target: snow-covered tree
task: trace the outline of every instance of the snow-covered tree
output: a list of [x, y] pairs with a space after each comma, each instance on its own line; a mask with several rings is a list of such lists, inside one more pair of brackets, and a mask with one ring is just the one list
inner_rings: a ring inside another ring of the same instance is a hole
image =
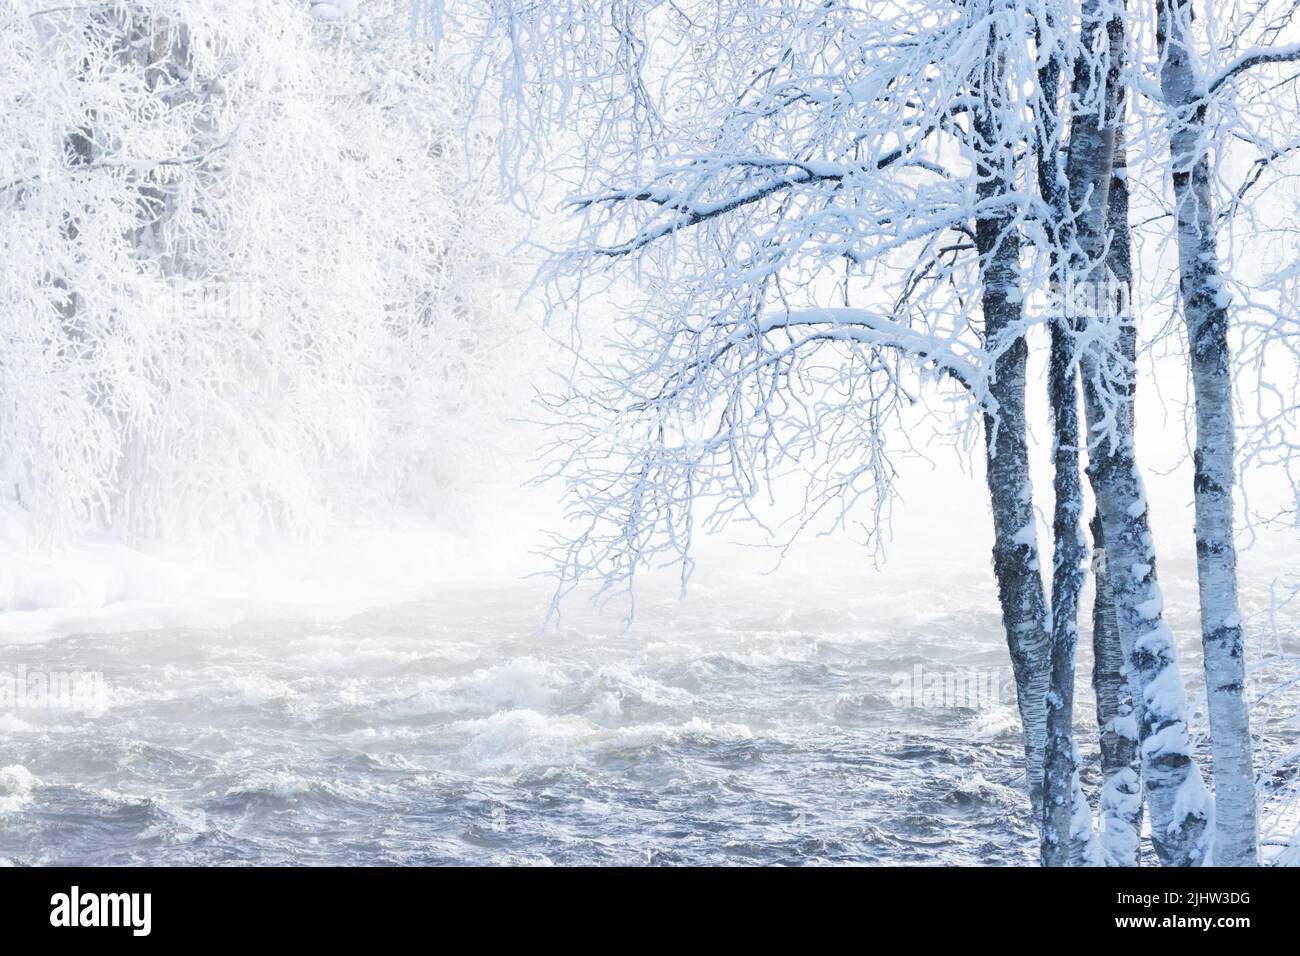
[[483, 334], [506, 260], [459, 116], [458, 94], [426, 42], [409, 38], [409, 8], [402, 2], [334, 3], [139, 0], [61, 7], [21, 0], [0, 9], [0, 125], [0, 235], [6, 264], [0, 278], [0, 487], [44, 528], [111, 525], [137, 538], [198, 539], [281, 526], [304, 531], [361, 506], [428, 498], [440, 458], [463, 457], [472, 419], [493, 393], [487, 370], [504, 337]]
[[[968, 0], [960, 3], [684, 2], [448, 3], [436, 5], [440, 29], [467, 36], [473, 86], [491, 86], [503, 111], [502, 167], [520, 181], [548, 151], [563, 156], [544, 185], [566, 187], [577, 228], [544, 272], [553, 314], [575, 318], [573, 369], [557, 396], [556, 473], [569, 484], [572, 526], [556, 549], [560, 596], [591, 577], [604, 593], [631, 588], [640, 569], [671, 560], [689, 574], [694, 536], [736, 520], [865, 529], [871, 542], [887, 518], [895, 455], [908, 453], [914, 416], [932, 412], [961, 441], [982, 424], [994, 535], [994, 567], [1024, 728], [1028, 787], [1047, 863], [1137, 863], [1144, 802], [1161, 862], [1194, 866], [1214, 859], [1253, 860], [1253, 805], [1234, 571], [1230, 355], [1221, 337], [1226, 300], [1218, 284], [1206, 154], [1231, 148], [1206, 117], [1254, 67], [1293, 61], [1296, 50], [1277, 41], [1292, 15], [1287, 10], [1236, 12], [1228, 41], [1209, 30], [1209, 69], [1192, 56], [1187, 3], [1129, 5], [1107, 0]], [[1143, 272], [1134, 257], [1133, 172], [1149, 205], [1170, 173], [1177, 216], [1142, 221], [1143, 239], [1158, 229], [1179, 245], [1199, 422], [1196, 493], [1216, 790], [1232, 822], [1219, 820], [1191, 748], [1187, 699], [1163, 599], [1135, 428], [1139, 324], [1178, 288], [1167, 272]], [[1100, 847], [1079, 782], [1072, 709], [1078, 606], [1084, 575], [1082, 454], [1086, 449], [1098, 587], [1092, 616], [1103, 780]], [[1055, 507], [1052, 599], [1046, 598], [1038, 555], [1024, 397], [1028, 328], [1049, 325]], [[1250, 140], [1270, 163], [1291, 147]], [[1071, 305], [1076, 290], [1090, 296], [1090, 309]], [[804, 490], [782, 515], [796, 477]]]
[[638, 284], [599, 350], [584, 349], [556, 406], [560, 413], [557, 466], [569, 484], [576, 533], [558, 549], [561, 595], [589, 575], [609, 590], [631, 585], [640, 568], [671, 557], [688, 573], [693, 535], [736, 519], [767, 522], [776, 484], [793, 472], [807, 481], [793, 523], [849, 527], [863, 511], [868, 538], [881, 528], [893, 488], [893, 456], [909, 452], [907, 418], [927, 407], [967, 429], [982, 423], [995, 534], [994, 564], [1024, 724], [1029, 794], [1039, 808], [1048, 682], [1049, 620], [1038, 557], [1024, 405], [1027, 318], [1019, 252], [1026, 221], [1045, 218], [1018, 152], [1029, 131], [1022, 82], [1036, 71], [1023, 10], [1003, 2], [949, 5], [740, 3], [668, 5], [649, 3], [456, 6], [447, 17], [477, 36], [478, 65], [500, 82], [509, 157], [573, 134], [581, 161], [569, 183], [581, 221], [575, 246], [553, 260], [548, 274], [557, 310], [580, 307], [595, 278]]

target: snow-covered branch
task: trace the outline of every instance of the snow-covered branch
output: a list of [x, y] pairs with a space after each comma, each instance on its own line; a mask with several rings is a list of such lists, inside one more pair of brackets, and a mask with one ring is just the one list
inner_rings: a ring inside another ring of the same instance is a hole
[[1240, 73], [1265, 64], [1283, 63], [1300, 61], [1300, 43], [1284, 45], [1252, 48], [1240, 54], [1207, 80], [1207, 92], [1212, 95]]

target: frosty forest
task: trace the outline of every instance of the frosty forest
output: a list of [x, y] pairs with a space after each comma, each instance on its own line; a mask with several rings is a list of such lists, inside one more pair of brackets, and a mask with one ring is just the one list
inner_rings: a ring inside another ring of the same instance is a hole
[[1300, 865], [1300, 3], [1295, 0], [229, 0], [4, 0], [0, 29], [0, 862], [13, 864], [852, 863], [1107, 867]]

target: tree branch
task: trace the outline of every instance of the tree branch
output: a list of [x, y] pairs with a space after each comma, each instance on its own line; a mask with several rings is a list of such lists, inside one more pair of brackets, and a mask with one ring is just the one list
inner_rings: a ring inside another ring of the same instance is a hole
[[1275, 47], [1257, 47], [1246, 51], [1223, 68], [1208, 85], [1207, 95], [1212, 95], [1237, 74], [1256, 66], [1271, 63], [1300, 61], [1300, 43]]

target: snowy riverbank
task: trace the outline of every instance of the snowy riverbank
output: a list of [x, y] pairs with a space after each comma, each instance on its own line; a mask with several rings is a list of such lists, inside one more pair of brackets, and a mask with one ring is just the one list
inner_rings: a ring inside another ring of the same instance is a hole
[[514, 532], [506, 526], [472, 536], [450, 530], [427, 519], [409, 519], [384, 525], [338, 527], [310, 542], [268, 537], [216, 554], [175, 549], [131, 547], [109, 533], [89, 532], [57, 547], [32, 547], [23, 514], [13, 507], [0, 511], [0, 644], [27, 643], [80, 632], [120, 632], [179, 626], [224, 627], [249, 619], [333, 620], [347, 617], [367, 608], [427, 597], [439, 585], [515, 580], [529, 571], [527, 546], [496, 550]]

